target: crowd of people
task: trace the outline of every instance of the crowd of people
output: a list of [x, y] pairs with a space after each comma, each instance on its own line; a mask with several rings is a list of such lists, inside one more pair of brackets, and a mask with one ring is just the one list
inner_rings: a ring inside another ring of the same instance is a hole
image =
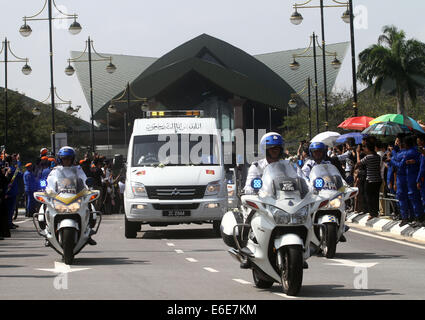
[[[345, 143], [328, 149], [324, 156], [324, 160], [328, 161], [336, 166], [347, 183], [351, 186], [358, 187], [359, 192], [351, 208], [353, 212], [368, 214], [369, 221], [381, 215], [389, 215], [385, 210], [385, 204], [383, 199], [389, 199], [393, 196], [396, 201], [391, 201], [392, 215], [395, 220], [401, 220], [400, 227], [409, 224], [413, 227], [420, 227], [425, 226], [425, 149], [425, 135], [399, 134], [392, 144], [382, 142], [374, 136], [365, 136], [360, 144], [356, 144], [355, 138], [348, 138]], [[302, 166], [312, 158], [309, 142], [303, 141], [300, 145], [296, 157]]]
[[[13, 222], [18, 218], [18, 208], [25, 207], [25, 217], [32, 217], [40, 208], [40, 204], [34, 199], [34, 192], [45, 190], [47, 178], [52, 170], [57, 164], [57, 159], [50, 155], [48, 148], [43, 148], [34, 163], [29, 163], [23, 164], [19, 154], [7, 154], [5, 150], [2, 150], [0, 160], [0, 240], [11, 236], [10, 230], [17, 229], [19, 226]], [[93, 178], [94, 182], [93, 188], [101, 191], [101, 195], [95, 204], [96, 210], [107, 214], [124, 212], [124, 205], [123, 196], [125, 184], [125, 174], [122, 156], [116, 155], [113, 159], [109, 159], [96, 153], [91, 156], [87, 153], [80, 161], [76, 161], [75, 165], [80, 165], [87, 177]]]

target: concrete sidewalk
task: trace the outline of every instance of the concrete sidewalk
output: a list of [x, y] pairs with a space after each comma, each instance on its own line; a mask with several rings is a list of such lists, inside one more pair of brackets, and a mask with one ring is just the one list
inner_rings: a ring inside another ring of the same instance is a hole
[[406, 225], [400, 228], [399, 225], [401, 221], [395, 221], [387, 217], [382, 217], [374, 218], [368, 221], [367, 220], [369, 215], [365, 214], [349, 213], [347, 216], [347, 222], [350, 223], [357, 224], [360, 226], [367, 227], [380, 232], [384, 232], [389, 234], [393, 234], [398, 236], [402, 236], [425, 242], [425, 227], [417, 228], [413, 228], [409, 225]]

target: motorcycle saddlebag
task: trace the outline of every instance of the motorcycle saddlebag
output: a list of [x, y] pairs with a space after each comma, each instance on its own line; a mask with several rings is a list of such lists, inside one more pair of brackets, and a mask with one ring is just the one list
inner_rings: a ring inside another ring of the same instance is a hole
[[[238, 224], [243, 224], [243, 218], [241, 213], [237, 211], [229, 211], [223, 216], [220, 228], [221, 236], [226, 245], [233, 248], [237, 249], [237, 246], [234, 240], [233, 233], [234, 227]], [[241, 242], [240, 231], [238, 227], [235, 231], [238, 241]]]

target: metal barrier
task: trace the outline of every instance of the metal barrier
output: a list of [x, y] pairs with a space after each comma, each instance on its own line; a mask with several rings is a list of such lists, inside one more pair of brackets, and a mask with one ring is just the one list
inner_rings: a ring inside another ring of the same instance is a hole
[[379, 202], [384, 201], [384, 216], [392, 216], [397, 215], [399, 214], [398, 201], [395, 194], [387, 193], [385, 198], [385, 194], [381, 193], [380, 193]]

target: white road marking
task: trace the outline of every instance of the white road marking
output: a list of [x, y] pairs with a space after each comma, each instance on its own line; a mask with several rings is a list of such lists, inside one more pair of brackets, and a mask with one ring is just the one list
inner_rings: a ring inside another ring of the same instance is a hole
[[401, 241], [384, 237], [375, 235], [368, 233], [350, 229], [349, 232], [351, 232], [375, 238], [392, 242], [408, 246], [420, 249], [425, 250], [425, 246], [416, 245], [411, 243]]
[[43, 271], [56, 273], [59, 274], [64, 274], [81, 271], [88, 270], [92, 268], [79, 268], [71, 269], [71, 267], [70, 266], [60, 262], [55, 262], [55, 268], [53, 269], [35, 269], [38, 270]]
[[232, 280], [241, 284], [248, 285], [252, 285], [252, 283], [244, 280], [242, 279], [234, 279]]
[[370, 268], [375, 266], [379, 263], [374, 262], [368, 263], [361, 263], [349, 260], [337, 259], [330, 259], [327, 261], [333, 261], [337, 263], [324, 263], [327, 265], [332, 265], [341, 266], [352, 267], [356, 268], [357, 267], [366, 268]]
[[26, 219], [26, 220], [18, 222], [13, 222], [16, 224], [21, 224], [25, 223], [29, 221], [32, 221], [32, 219]]
[[175, 244], [171, 243], [167, 243], [167, 245], [171, 247], [175, 247]]
[[284, 298], [291, 299], [297, 299], [297, 297], [293, 296], [289, 296], [285, 294], [281, 293], [273, 293], [276, 295]]
[[194, 263], [198, 262], [196, 259], [192, 258], [186, 258], [187, 261]]
[[179, 254], [183, 254], [185, 252], [182, 250], [176, 249], [175, 252]]
[[207, 267], [204, 268], [204, 269], [209, 272], [213, 273], [217, 273], [220, 271], [215, 270], [215, 269]]

